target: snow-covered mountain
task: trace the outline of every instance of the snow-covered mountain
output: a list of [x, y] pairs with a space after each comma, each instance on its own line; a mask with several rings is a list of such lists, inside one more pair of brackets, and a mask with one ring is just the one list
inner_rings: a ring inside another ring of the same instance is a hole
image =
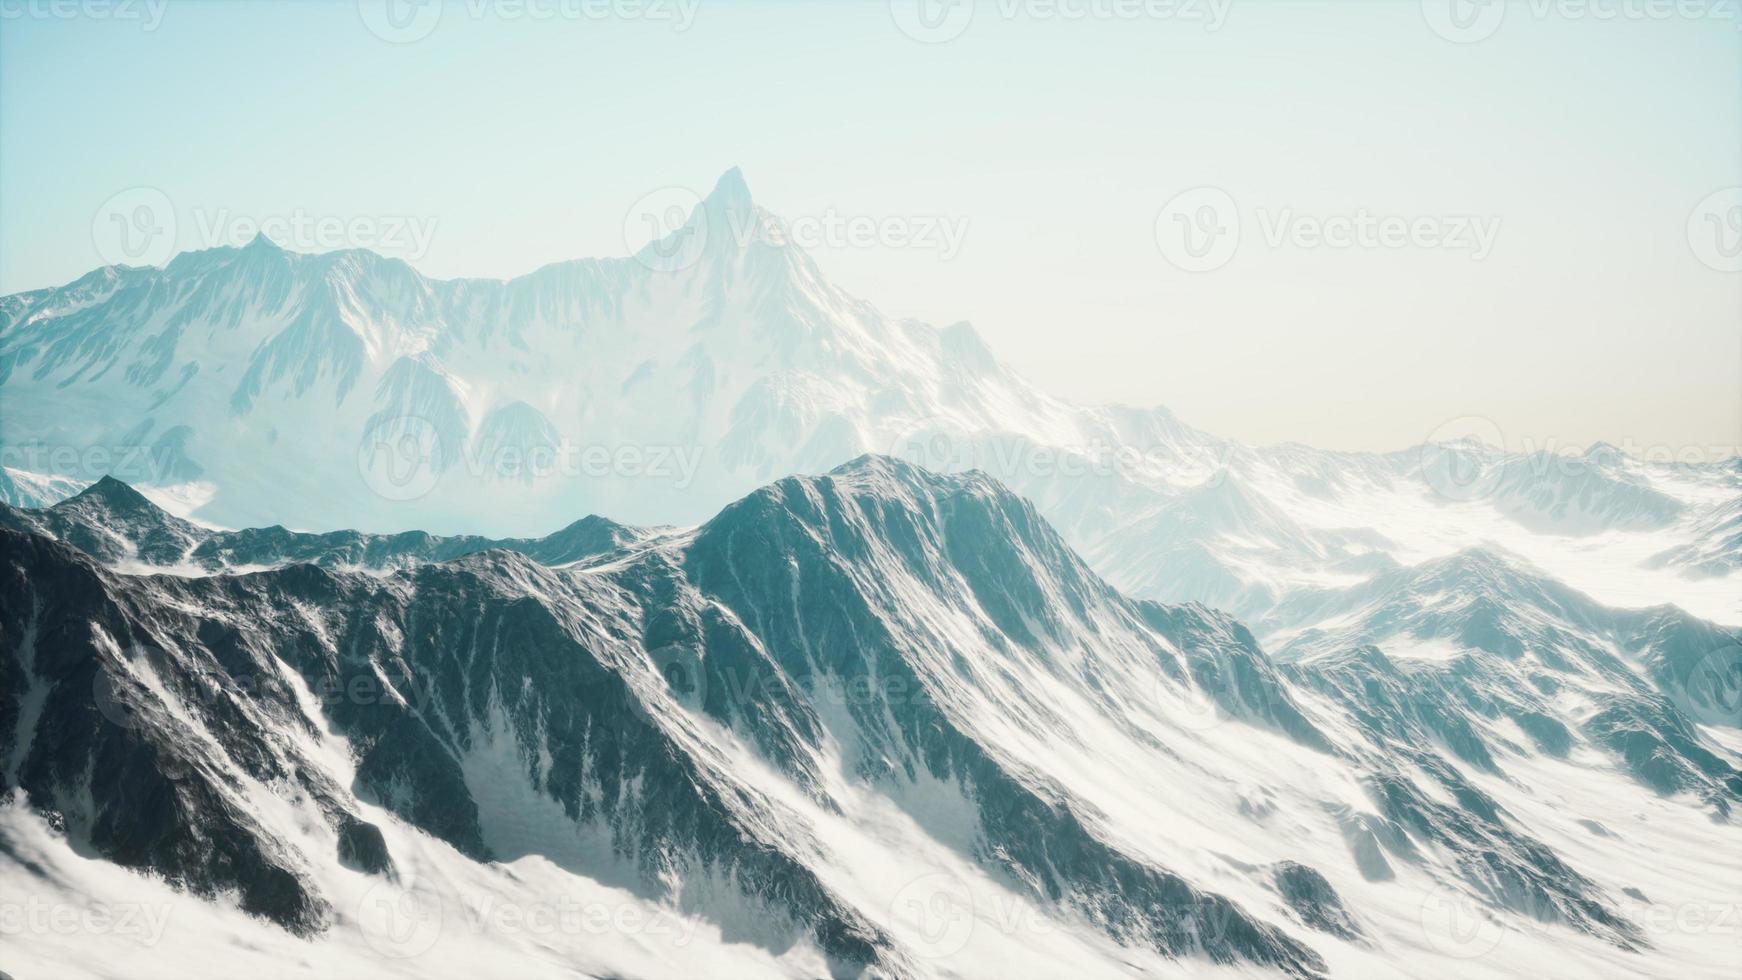
[[1735, 524], [1742, 486], [1737, 466], [1649, 463], [1601, 446], [1583, 455], [1510, 454], [1472, 442], [1432, 444], [1384, 455], [1323, 452], [1299, 446], [1246, 447], [1190, 427], [1165, 410], [1075, 406], [1045, 394], [1001, 364], [966, 323], [943, 328], [888, 317], [829, 283], [803, 250], [759, 229], [779, 225], [731, 170], [679, 228], [632, 257], [559, 263], [512, 280], [429, 280], [404, 263], [360, 249], [308, 256], [266, 241], [179, 255], [164, 268], [104, 267], [66, 286], [0, 298], [0, 497], [15, 505], [48, 504], [104, 475], [118, 476], [189, 517], [220, 525], [531, 536], [590, 512], [637, 524], [692, 524], [767, 481], [795, 472], [818, 473], [867, 451], [894, 454], [943, 472], [980, 468], [1026, 496], [1116, 585], [1144, 598], [1205, 601], [1246, 615], [1295, 590], [1353, 584], [1383, 570], [1490, 544], [1525, 556], [1553, 575], [1615, 606], [1675, 603], [1703, 617], [1742, 624]]
[[[893, 439], [892, 425], [949, 408], [974, 428], [995, 428], [1001, 415], [1066, 414], [999, 368], [965, 325], [944, 330], [891, 320], [827, 284], [805, 253], [744, 232], [745, 223], [767, 221], [735, 170], [725, 175], [683, 228], [634, 257], [561, 263], [511, 281], [429, 280], [405, 264], [360, 249], [312, 256], [283, 251], [262, 236], [248, 246], [183, 254], [163, 268], [103, 268], [66, 287], [7, 297], [0, 309], [0, 395], [7, 402], [0, 439], [18, 462], [52, 462], [54, 446], [114, 449], [103, 470], [136, 483], [188, 486], [199, 517], [216, 523], [533, 533], [579, 513], [604, 513], [643, 523], [694, 522], [770, 478], [829, 467]], [[479, 490], [488, 489], [491, 507], [477, 507]]]
[[[1742, 467], [1645, 461], [1602, 445], [1572, 456], [1441, 441], [1384, 455], [1244, 445], [1197, 430], [1163, 409], [1077, 406], [1045, 394], [999, 362], [970, 327], [893, 320], [834, 286], [780, 235], [733, 170], [674, 233], [627, 258], [560, 263], [510, 281], [434, 280], [369, 251], [293, 254], [267, 241], [180, 255], [163, 268], [102, 268], [65, 287], [0, 297], [0, 884], [30, 900], [9, 918], [0, 968], [58, 975], [182, 976], [191, 957], [273, 975], [516, 975], [680, 976], [1734, 976], [1734, 910], [1742, 906], [1742, 644]], [[51, 916], [126, 909], [68, 942]]]
[[949, 976], [1112, 975], [1719, 977], [1734, 975], [1733, 935], [1686, 927], [1690, 908], [1713, 924], [1742, 894], [1737, 634], [1676, 610], [1612, 610], [1509, 557], [1479, 550], [1295, 597], [1260, 627], [1285, 650], [1281, 667], [1226, 613], [1124, 597], [1088, 568], [1032, 505], [983, 474], [938, 475], [886, 457], [864, 457], [821, 477], [785, 479], [751, 493], [695, 528], [642, 530], [585, 520], [546, 538], [508, 540], [217, 530], [173, 517], [114, 479], [46, 510], [0, 509], [0, 776], [0, 877], [14, 894], [97, 897], [134, 913], [156, 942], [112, 929], [71, 942], [49, 930], [8, 935], [7, 969], [84, 976], [125, 960], [129, 976], [182, 975], [197, 950], [236, 973], [469, 976], [512, 962], [517, 975]]

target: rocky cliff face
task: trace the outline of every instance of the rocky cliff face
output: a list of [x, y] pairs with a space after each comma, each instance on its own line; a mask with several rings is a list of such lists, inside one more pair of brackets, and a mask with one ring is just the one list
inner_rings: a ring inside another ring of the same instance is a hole
[[[0, 679], [3, 787], [76, 848], [323, 943], [362, 929], [352, 896], [361, 881], [434, 888], [408, 830], [430, 836], [471, 867], [521, 877], [535, 861], [699, 921], [783, 971], [967, 976], [1016, 946], [1112, 975], [1135, 963], [1242, 964], [1278, 975], [1308, 976], [1419, 955], [1421, 924], [1396, 914], [1432, 892], [1474, 904], [1531, 951], [1573, 943], [1583, 956], [1628, 970], [1702, 960], [1644, 926], [1623, 894], [1652, 855], [1601, 866], [1525, 788], [1538, 773], [1669, 806], [1656, 820], [1706, 828], [1689, 853], [1725, 839], [1738, 785], [1734, 753], [1680, 707], [1722, 710], [1724, 690], [1699, 680], [1735, 635], [1704, 623], [1622, 615], [1550, 590], [1532, 593], [1474, 558], [1350, 602], [1348, 636], [1303, 638], [1296, 661], [1278, 669], [1239, 622], [1204, 608], [1131, 601], [1090, 572], [1028, 503], [982, 475], [942, 476], [871, 456], [822, 477], [786, 479], [749, 495], [693, 531], [642, 531], [586, 520], [542, 540], [212, 530], [167, 516], [114, 480], [49, 510], [0, 512]], [[1448, 577], [1491, 582], [1534, 610], [1524, 623], [1487, 615], [1478, 590], [1454, 613], [1423, 597]], [[1402, 632], [1482, 644], [1500, 663], [1400, 661], [1380, 651]], [[1046, 929], [993, 925], [989, 908], [1018, 908]], [[1643, 637], [1620, 651], [1563, 624]], [[1400, 588], [1434, 616], [1397, 616]]]

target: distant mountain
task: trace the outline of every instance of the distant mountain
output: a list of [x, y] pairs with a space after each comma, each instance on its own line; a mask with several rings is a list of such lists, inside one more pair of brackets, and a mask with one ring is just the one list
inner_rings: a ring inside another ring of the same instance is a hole
[[[262, 236], [248, 246], [182, 254], [162, 269], [107, 267], [65, 287], [7, 297], [0, 313], [0, 392], [8, 403], [0, 436], [16, 461], [29, 462], [32, 447], [72, 446], [116, 449], [104, 470], [139, 483], [209, 485], [198, 516], [229, 526], [280, 522], [297, 527], [478, 530], [498, 534], [547, 529], [556, 515], [592, 511], [639, 521], [695, 521], [760, 483], [796, 470], [825, 469], [870, 448], [886, 448], [900, 423], [946, 411], [974, 428], [993, 428], [1002, 412], [1059, 411], [996, 364], [965, 325], [945, 330], [888, 319], [825, 282], [804, 252], [743, 231], [773, 218], [754, 206], [740, 175], [727, 173], [682, 228], [636, 257], [560, 263], [510, 281], [427, 279], [402, 262], [359, 249], [311, 256], [284, 251]], [[102, 397], [80, 410], [86, 391]]]
[[0, 502], [15, 507], [45, 507], [75, 494], [89, 484], [90, 480], [71, 477], [12, 470], [0, 466]]
[[828, 282], [804, 251], [762, 230], [779, 225], [731, 170], [673, 233], [630, 257], [558, 263], [511, 280], [437, 280], [366, 250], [298, 255], [260, 237], [248, 246], [180, 254], [164, 268], [103, 267], [68, 285], [0, 298], [0, 498], [15, 505], [47, 505], [106, 474], [125, 480], [186, 516], [216, 525], [522, 536], [540, 534], [586, 512], [640, 524], [693, 524], [757, 486], [790, 473], [819, 473], [865, 452], [890, 453], [944, 472], [979, 468], [1027, 496], [1103, 573], [1132, 594], [1169, 601], [1199, 600], [1249, 615], [1290, 592], [1364, 580], [1376, 571], [1490, 542], [1530, 555], [1554, 575], [1614, 605], [1676, 603], [1703, 617], [1742, 625], [1734, 517], [1742, 489], [1735, 466], [1645, 463], [1603, 446], [1581, 456], [1509, 454], [1471, 442], [1428, 445], [1386, 455], [1323, 452], [1299, 446], [1249, 448], [1192, 428], [1164, 409], [1086, 408], [1046, 395], [1002, 364], [966, 323], [942, 328], [888, 317]]
[[492, 549], [515, 551], [544, 564], [561, 565], [611, 553], [668, 532], [664, 529], [641, 530], [590, 515], [551, 535], [533, 539], [494, 539], [477, 536], [434, 536], [419, 531], [384, 535], [348, 531], [303, 534], [278, 526], [231, 531], [207, 527], [167, 514], [123, 482], [106, 476], [80, 492], [49, 507], [31, 511], [0, 505], [0, 525], [65, 540], [102, 561], [141, 567], [210, 572], [301, 563], [343, 568], [384, 570], [449, 559]]
[[[113, 479], [51, 509], [0, 511], [0, 776], [0, 879], [13, 891], [142, 889], [175, 907], [167, 942], [127, 952], [150, 969], [204, 943], [235, 970], [426, 974], [488, 962], [542, 974], [904, 976], [1208, 974], [1226, 967], [1266, 976], [1464, 976], [1498, 945], [1514, 968], [1569, 975], [1717, 977], [1734, 968], [1733, 950], [1711, 936], [1664, 929], [1656, 910], [1724, 901], [1742, 876], [1734, 819], [1741, 724], [1698, 672], [1730, 655], [1737, 634], [1673, 611], [1617, 613], [1495, 554], [1471, 552], [1278, 610], [1303, 624], [1279, 668], [1238, 620], [1202, 607], [1127, 599], [1090, 570], [1031, 504], [983, 474], [939, 475], [884, 457], [863, 457], [820, 477], [791, 477], [758, 489], [691, 530], [644, 531], [584, 521], [552, 537], [514, 542], [213, 530], [176, 519]], [[640, 927], [570, 932], [477, 920], [480, 905], [526, 911], [575, 894], [682, 928], [685, 943]], [[45, 933], [9, 938], [8, 963], [68, 970], [126, 947], [103, 935], [74, 950]], [[107, 863], [157, 876], [97, 880]]]
[[[1668, 549], [1652, 558], [1653, 565], [1683, 568], [1695, 576], [1723, 578], [1742, 568], [1742, 492], [1716, 507], [1708, 511], [1695, 523], [1693, 541]], [[1738, 479], [1734, 484], [1742, 488], [1742, 479]]]
[[[1742, 631], [1715, 626], [1668, 606], [1639, 611], [1608, 608], [1504, 555], [1476, 549], [1414, 568], [1394, 570], [1353, 588], [1299, 596], [1273, 610], [1272, 623], [1330, 624], [1279, 630], [1279, 659], [1313, 667], [1299, 673], [1402, 742], [1438, 737], [1466, 762], [1490, 769], [1499, 765], [1492, 743], [1523, 735], [1536, 750], [1565, 757], [1583, 735], [1592, 746], [1611, 752], [1639, 781], [1664, 794], [1693, 792], [1727, 816], [1735, 799], [1742, 799], [1742, 772], [1700, 739], [1694, 721], [1729, 727], [1742, 725]], [[1325, 683], [1337, 673], [1316, 669], [1337, 661], [1362, 665], [1341, 685]], [[1372, 683], [1375, 672], [1397, 682], [1389, 691]]]

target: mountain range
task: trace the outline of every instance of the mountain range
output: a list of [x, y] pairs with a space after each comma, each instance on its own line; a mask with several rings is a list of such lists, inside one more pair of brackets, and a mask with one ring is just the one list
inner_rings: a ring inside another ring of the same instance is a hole
[[1204, 601], [1245, 614], [1295, 589], [1354, 583], [1391, 564], [1410, 565], [1478, 544], [1514, 552], [1603, 601], [1630, 607], [1672, 601], [1703, 617], [1742, 626], [1735, 527], [1742, 476], [1735, 459], [1694, 465], [1637, 458], [1602, 445], [1581, 453], [1511, 453], [1473, 441], [1428, 443], [1389, 454], [1335, 453], [1294, 445], [1250, 447], [1193, 428], [1163, 408], [1084, 407], [1047, 395], [999, 361], [970, 326], [894, 320], [830, 283], [804, 251], [776, 234], [745, 234], [781, 220], [755, 204], [740, 172], [730, 170], [673, 233], [629, 257], [557, 263], [513, 280], [430, 280], [405, 263], [364, 250], [299, 255], [260, 237], [247, 246], [183, 253], [161, 268], [103, 267], [66, 286], [0, 297], [0, 456], [8, 468], [0, 497], [18, 505], [51, 503], [106, 474], [122, 478], [183, 515], [218, 525], [531, 536], [591, 513], [635, 524], [694, 524], [762, 484], [792, 473], [819, 473], [866, 452], [894, 455], [942, 472], [979, 468], [1029, 498], [1092, 564], [1122, 589], [1147, 599]]
[[970, 328], [891, 320], [828, 283], [802, 250], [720, 230], [772, 220], [731, 171], [677, 231], [631, 258], [557, 264], [514, 281], [436, 280], [364, 250], [302, 256], [266, 242], [181, 255], [161, 269], [103, 268], [67, 286], [0, 300], [0, 872], [7, 939], [0, 967], [19, 976], [350, 976], [829, 976], [1734, 977], [1742, 892], [1742, 600], [1735, 586], [1742, 467], [1650, 462], [1601, 445], [1572, 456], [1440, 441], [1385, 455], [1243, 445], [1196, 430], [1163, 409], [1077, 406], [1044, 394], [999, 362]]
[[[1094, 575], [1029, 503], [983, 475], [941, 476], [886, 457], [864, 457], [819, 478], [788, 478], [752, 493], [696, 528], [640, 531], [588, 521], [530, 541], [212, 530], [177, 519], [111, 478], [48, 510], [4, 510], [5, 789], [24, 791], [6, 811], [9, 872], [72, 889], [92, 856], [148, 873], [158, 889], [202, 897], [241, 948], [273, 958], [313, 940], [334, 964], [388, 951], [409, 971], [512, 954], [529, 967], [672, 976], [690, 956], [725, 956], [767, 975], [985, 975], [1017, 965], [1114, 976], [1240, 963], [1276, 975], [1466, 975], [1493, 948], [1572, 976], [1719, 976], [1733, 964], [1728, 946], [1662, 929], [1654, 908], [1720, 907], [1742, 876], [1732, 812], [1742, 793], [1736, 748], [1737, 633], [1667, 609], [1646, 616], [1608, 609], [1491, 554], [1471, 553], [1324, 602], [1313, 614], [1342, 628], [1302, 631], [1274, 664], [1244, 625], [1205, 607], [1128, 599]], [[566, 948], [464, 925], [481, 901], [538, 907], [567, 876], [645, 918], [665, 913], [698, 945]]]

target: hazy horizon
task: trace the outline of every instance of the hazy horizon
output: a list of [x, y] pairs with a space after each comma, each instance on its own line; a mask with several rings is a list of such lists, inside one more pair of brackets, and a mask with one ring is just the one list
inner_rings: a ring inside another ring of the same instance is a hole
[[[1243, 441], [1385, 452], [1442, 436], [1495, 433], [1512, 449], [1563, 449], [1603, 441], [1638, 451], [1734, 450], [1742, 432], [1742, 157], [1737, 24], [1714, 6], [1704, 16], [1659, 18], [1621, 1], [1607, 19], [1549, 2], [1512, 3], [1494, 20], [1445, 20], [1433, 2], [1375, 9], [1243, 2], [1175, 6], [991, 3], [920, 10], [877, 2], [798, 11], [792, 4], [508, 5], [271, 7], [170, 1], [132, 6], [133, 16], [50, 16], [48, 5], [10, 4], [0, 28], [0, 294], [63, 284], [113, 259], [116, 209], [169, 208], [174, 251], [241, 243], [258, 226], [296, 252], [359, 246], [404, 259], [429, 277], [514, 277], [555, 261], [627, 255], [647, 234], [639, 219], [705, 193], [728, 166], [741, 166], [758, 203], [796, 224], [829, 277], [886, 312], [939, 324], [970, 320], [998, 355], [1047, 391], [1082, 402], [1165, 406], [1193, 425]], [[266, 119], [250, 109], [268, 92], [285, 108]]]

